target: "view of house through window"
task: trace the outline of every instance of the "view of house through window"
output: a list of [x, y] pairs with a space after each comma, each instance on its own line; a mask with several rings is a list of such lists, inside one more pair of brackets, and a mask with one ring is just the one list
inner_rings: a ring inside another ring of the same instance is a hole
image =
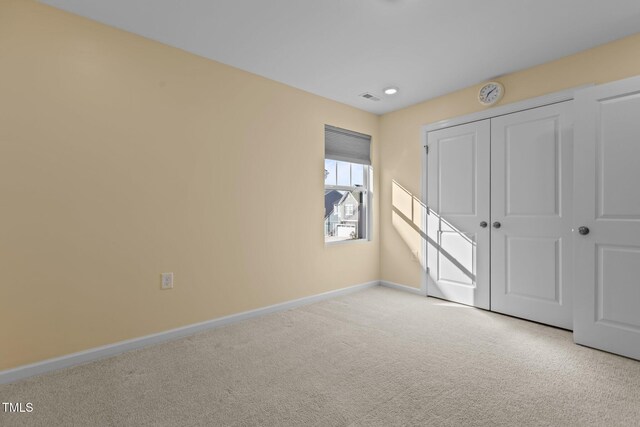
[[325, 205], [324, 228], [325, 242], [332, 242], [348, 240], [363, 239], [367, 237], [367, 221], [369, 166], [361, 164], [325, 159], [325, 190], [324, 201]]

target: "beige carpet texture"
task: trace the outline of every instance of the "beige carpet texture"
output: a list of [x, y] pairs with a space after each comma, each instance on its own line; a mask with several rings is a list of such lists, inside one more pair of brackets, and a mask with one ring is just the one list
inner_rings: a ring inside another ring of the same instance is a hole
[[376, 287], [342, 297], [245, 321], [88, 364], [0, 386], [0, 399], [4, 402], [33, 402], [32, 414], [0, 413], [0, 426], [474, 426], [640, 426], [640, 362], [573, 344], [570, 332], [447, 302], [380, 287]]

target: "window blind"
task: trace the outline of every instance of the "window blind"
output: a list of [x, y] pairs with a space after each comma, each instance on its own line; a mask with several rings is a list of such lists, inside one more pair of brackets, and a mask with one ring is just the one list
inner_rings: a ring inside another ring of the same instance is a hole
[[329, 125], [325, 125], [325, 158], [335, 160], [361, 164], [367, 165], [371, 165], [370, 151], [371, 141], [371, 137], [363, 134], [335, 127]]

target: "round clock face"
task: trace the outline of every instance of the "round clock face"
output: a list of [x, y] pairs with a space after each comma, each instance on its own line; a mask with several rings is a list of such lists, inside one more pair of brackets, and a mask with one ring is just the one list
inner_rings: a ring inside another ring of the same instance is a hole
[[479, 102], [484, 105], [490, 105], [494, 104], [500, 100], [504, 94], [504, 87], [500, 83], [494, 82], [489, 82], [482, 87], [479, 92], [478, 95]]

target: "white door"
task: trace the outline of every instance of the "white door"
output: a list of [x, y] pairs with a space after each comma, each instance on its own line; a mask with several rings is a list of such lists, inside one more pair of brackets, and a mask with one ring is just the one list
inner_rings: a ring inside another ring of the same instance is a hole
[[564, 102], [493, 118], [491, 122], [491, 309], [498, 312], [572, 330], [572, 261], [572, 153], [573, 147], [570, 111], [572, 102]]
[[574, 338], [577, 343], [640, 359], [640, 76], [583, 90], [576, 95], [575, 198], [575, 243]]
[[428, 133], [427, 143], [429, 148], [427, 170], [428, 205], [427, 226], [428, 241], [427, 252], [429, 272], [427, 286], [428, 295], [482, 308], [489, 309], [489, 248], [490, 230], [487, 224], [489, 220], [490, 140], [490, 120], [484, 120]]

